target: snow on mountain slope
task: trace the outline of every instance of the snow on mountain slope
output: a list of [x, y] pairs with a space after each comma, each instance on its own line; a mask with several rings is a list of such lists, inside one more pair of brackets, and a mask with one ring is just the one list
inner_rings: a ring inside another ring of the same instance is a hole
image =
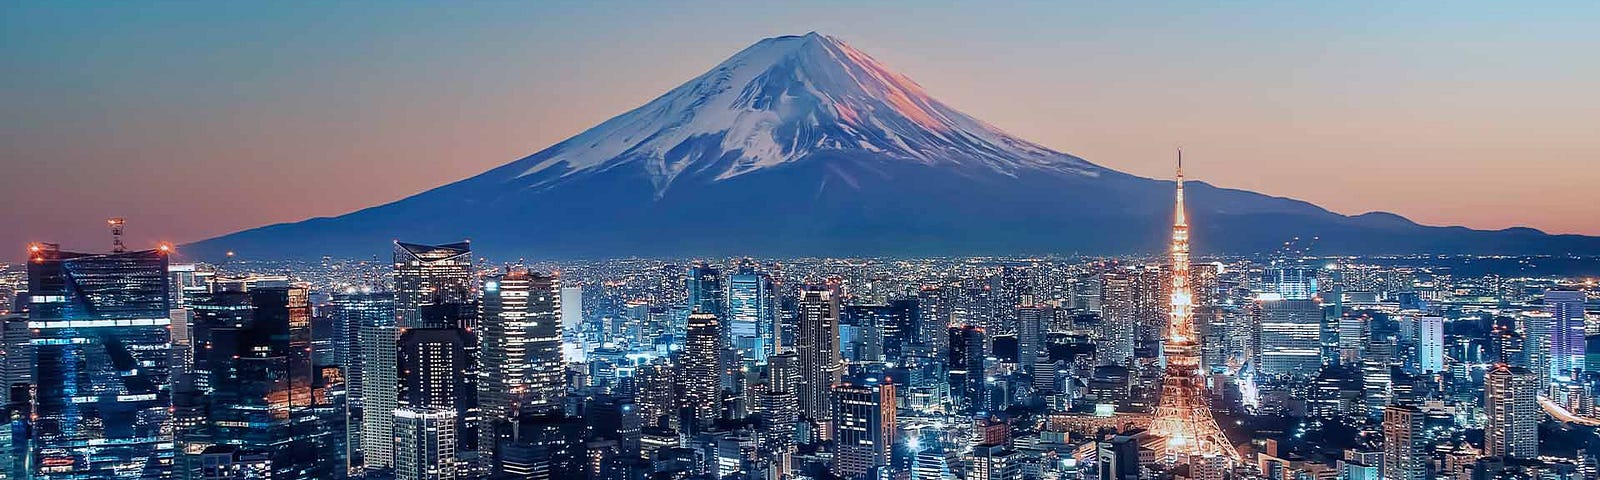
[[809, 154], [826, 151], [855, 150], [928, 165], [980, 166], [1011, 177], [1029, 169], [1097, 177], [1104, 168], [1015, 137], [931, 98], [919, 85], [833, 37], [811, 33], [765, 39], [727, 59], [716, 67], [652, 101], [512, 165], [532, 188], [547, 186], [570, 176], [603, 171], [625, 165], [639, 165], [647, 172], [660, 197], [674, 181], [686, 174], [706, 174], [719, 181], [804, 158]]

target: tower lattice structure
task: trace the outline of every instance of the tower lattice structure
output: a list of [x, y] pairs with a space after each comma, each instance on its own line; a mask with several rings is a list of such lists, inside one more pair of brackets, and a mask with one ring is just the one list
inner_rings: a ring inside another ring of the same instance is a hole
[[1165, 346], [1166, 365], [1159, 405], [1151, 424], [1152, 433], [1167, 439], [1167, 459], [1175, 461], [1195, 456], [1225, 457], [1236, 464], [1240, 459], [1238, 452], [1226, 438], [1211, 413], [1200, 371], [1200, 341], [1193, 324], [1193, 297], [1190, 285], [1189, 230], [1185, 209], [1181, 150], [1179, 150], [1176, 182], [1175, 213], [1171, 247], [1171, 295], [1170, 318]]

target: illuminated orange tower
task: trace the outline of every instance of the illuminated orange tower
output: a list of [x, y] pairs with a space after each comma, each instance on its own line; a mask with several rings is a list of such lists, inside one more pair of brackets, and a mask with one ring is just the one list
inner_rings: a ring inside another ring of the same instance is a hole
[[1167, 457], [1169, 461], [1181, 461], [1197, 456], [1226, 458], [1234, 462], [1240, 461], [1237, 450], [1229, 443], [1211, 414], [1200, 369], [1200, 343], [1193, 324], [1192, 297], [1189, 282], [1190, 259], [1189, 228], [1185, 211], [1181, 149], [1178, 153], [1175, 202], [1175, 213], [1171, 249], [1171, 295], [1170, 318], [1164, 350], [1166, 365], [1159, 405], [1151, 424], [1152, 433], [1167, 439]]

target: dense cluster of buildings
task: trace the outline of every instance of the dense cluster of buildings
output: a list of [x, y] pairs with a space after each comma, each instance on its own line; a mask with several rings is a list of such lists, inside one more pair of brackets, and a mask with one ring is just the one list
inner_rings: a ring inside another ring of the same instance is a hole
[[[634, 259], [546, 264], [501, 264], [474, 257], [469, 243], [430, 245], [395, 242], [390, 261], [175, 263], [170, 248], [103, 254], [70, 253], [48, 244], [31, 245], [26, 264], [8, 271], [0, 376], [6, 428], [0, 429], [0, 479], [576, 479], [1125, 480], [1166, 478], [1379, 479], [1597, 478], [1594, 426], [1600, 425], [1600, 319], [1592, 312], [1600, 290], [1591, 280], [1456, 273], [1424, 263], [1282, 254], [1267, 258], [1188, 259], [1186, 225], [1181, 254], [1149, 259], [978, 258], [674, 261]], [[1175, 411], [1222, 431], [1211, 437], [1165, 423]], [[1207, 455], [1190, 448], [1196, 440], [1213, 443]]]

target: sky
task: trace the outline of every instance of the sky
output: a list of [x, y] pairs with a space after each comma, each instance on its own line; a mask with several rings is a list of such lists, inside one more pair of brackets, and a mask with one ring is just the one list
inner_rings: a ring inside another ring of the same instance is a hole
[[110, 248], [104, 218], [126, 217], [130, 246], [192, 241], [266, 224], [343, 214], [462, 179], [545, 148], [664, 93], [761, 38], [814, 31], [834, 35], [920, 83], [932, 96], [1014, 134], [1108, 167], [1144, 176], [1170, 176], [1173, 147], [1184, 147], [1188, 177], [1218, 185], [1298, 198], [1347, 215], [1389, 210], [1425, 224], [1494, 229], [1525, 225], [1555, 233], [1600, 233], [1600, 29], [1600, 2], [835, 2], [407, 2], [0, 2], [0, 216], [0, 250], [42, 240], [94, 251]]

